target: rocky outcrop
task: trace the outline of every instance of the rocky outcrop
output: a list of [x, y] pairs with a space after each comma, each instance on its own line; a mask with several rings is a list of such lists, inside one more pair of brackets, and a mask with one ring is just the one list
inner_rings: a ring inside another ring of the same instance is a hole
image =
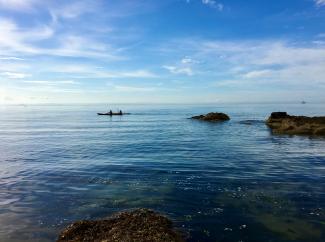
[[297, 116], [293, 116], [289, 115], [285, 112], [273, 112], [266, 122], [267, 125], [271, 128], [273, 132], [278, 134], [301, 135], [320, 135], [325, 136], [325, 117], [315, 117]]
[[206, 121], [215, 122], [222, 121], [226, 121], [230, 120], [230, 118], [227, 114], [221, 113], [220, 113], [213, 112], [209, 113], [205, 115], [193, 116], [192, 119], [194, 119]]
[[163, 242], [182, 242], [184, 241], [178, 232], [173, 230], [171, 221], [165, 217], [148, 209], [139, 209], [129, 212], [122, 212], [117, 214], [111, 218], [105, 220], [91, 221], [85, 220], [76, 222], [67, 227], [60, 235], [57, 242], [75, 242], [79, 241], [88, 242]]

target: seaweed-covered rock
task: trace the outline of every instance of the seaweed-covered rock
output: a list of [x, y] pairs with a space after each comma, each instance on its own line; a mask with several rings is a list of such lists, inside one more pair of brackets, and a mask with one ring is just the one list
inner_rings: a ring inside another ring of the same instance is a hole
[[265, 123], [271, 128], [273, 132], [278, 134], [301, 135], [320, 135], [325, 136], [325, 117], [315, 117], [297, 116], [293, 116], [289, 115], [285, 112], [276, 112], [271, 114], [271, 115]]
[[184, 241], [178, 232], [173, 230], [171, 221], [165, 217], [150, 210], [146, 209], [138, 209], [130, 212], [121, 212], [110, 218], [105, 220], [91, 221], [86, 220], [82, 221], [78, 221], [68, 226], [59, 236], [57, 242], [77, 242], [81, 241], [86, 242], [162, 242], [182, 242]]
[[195, 119], [200, 120], [213, 122], [222, 121], [226, 121], [230, 120], [230, 118], [227, 114], [214, 112], [210, 112], [212, 113], [209, 113], [205, 115], [193, 116], [192, 119]]

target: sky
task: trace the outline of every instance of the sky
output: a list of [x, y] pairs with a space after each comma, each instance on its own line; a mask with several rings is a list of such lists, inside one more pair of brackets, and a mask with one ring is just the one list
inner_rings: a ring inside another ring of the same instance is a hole
[[325, 0], [128, 0], [0, 0], [0, 104], [17, 103], [191, 103], [250, 102], [325, 102]]

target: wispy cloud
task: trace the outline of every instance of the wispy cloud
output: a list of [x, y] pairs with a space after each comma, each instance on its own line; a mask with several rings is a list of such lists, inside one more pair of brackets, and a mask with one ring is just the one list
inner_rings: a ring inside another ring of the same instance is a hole
[[[196, 64], [197, 74], [198, 78], [202, 77], [212, 80], [218, 79], [218, 86], [231, 86], [235, 88], [247, 87], [254, 88], [254, 83], [261, 86], [284, 85], [290, 85], [294, 88], [300, 88], [309, 85], [320, 86], [320, 83], [325, 83], [325, 46], [312, 44], [313, 43], [298, 45], [289, 41], [277, 40], [270, 40], [258, 41], [254, 40], [248, 41], [217, 41], [202, 39], [185, 39], [172, 41], [160, 50], [177, 49], [176, 55], [185, 52], [195, 59], [204, 60], [204, 63]], [[170, 71], [177, 72], [178, 69], [174, 66], [168, 66]], [[241, 83], [244, 85], [237, 85]]]
[[[203, 4], [207, 6], [218, 10], [219, 11], [223, 11], [224, 7], [224, 5], [218, 1], [216, 0], [196, 0], [199, 1]], [[185, 0], [186, 3], [189, 4], [192, 2], [197, 1], [195, 0]]]
[[52, 6], [49, 10], [50, 13], [54, 22], [57, 23], [60, 18], [67, 19], [71, 19], [76, 18], [84, 14], [89, 13], [95, 12], [98, 8], [99, 4], [99, 1], [95, 1], [83, 0], [81, 1], [71, 1], [67, 4]]
[[110, 71], [105, 68], [101, 68], [96, 66], [90, 65], [85, 65], [81, 64], [79, 65], [57, 65], [51, 68], [47, 69], [47, 72], [71, 74], [79, 78], [156, 78], [160, 77], [156, 74], [148, 70], [142, 70], [144, 69], [136, 70], [128, 70]]
[[321, 6], [325, 6], [325, 0], [315, 0], [315, 4], [320, 7]]
[[247, 78], [262, 78], [269, 75], [271, 72], [272, 74], [272, 70], [257, 70], [255, 71], [251, 71], [242, 75], [244, 76], [242, 77]]
[[38, 0], [0, 0], [0, 8], [13, 10], [16, 11], [29, 11], [33, 9], [33, 5], [39, 2]]
[[115, 50], [106, 44], [92, 39], [79, 36], [75, 35], [66, 35], [57, 38], [60, 44], [60, 45], [52, 49], [46, 49], [40, 50], [42, 54], [53, 55], [70, 57], [97, 58], [104, 58], [112, 60], [120, 60], [125, 59], [121, 56], [115, 55]]
[[18, 27], [15, 22], [9, 19], [0, 18], [0, 49], [3, 54], [8, 53], [10, 54], [11, 52], [15, 53], [19, 52], [24, 53], [32, 53], [37, 54], [41, 50], [30, 43], [34, 41], [39, 41], [50, 38], [54, 32], [50, 27], [46, 26], [39, 26], [29, 30], [25, 30]]
[[319, 38], [325, 38], [325, 33], [320, 33], [316, 36]]
[[191, 68], [189, 67], [178, 67], [174, 66], [164, 65], [163, 68], [174, 74], [184, 74], [189, 76], [193, 75], [193, 72]]
[[[183, 4], [189, 3], [181, 17], [171, 27], [169, 18], [165, 21], [157, 21], [154, 29], [151, 21], [162, 16], [174, 16], [174, 6], [179, 7], [179, 1], [168, 0], [164, 1], [150, 1], [72, 0], [68, 1], [58, 0], [0, 0], [0, 86], [21, 88], [21, 93], [45, 92], [80, 93], [105, 89], [107, 81], [115, 82], [114, 86], [109, 86], [118, 100], [118, 93], [135, 94], [139, 93], [138, 98], [148, 95], [160, 92], [168, 87], [179, 90], [188, 88], [187, 92], [201, 90], [200, 98], [210, 91], [215, 91], [224, 87], [236, 89], [264, 89], [278, 85], [290, 85], [290, 89], [313, 86], [322, 91], [325, 86], [325, 46], [320, 21], [323, 16], [322, 9], [325, 5], [325, 0], [310, 0], [310, 7], [305, 12], [318, 15], [304, 23], [306, 31], [288, 30], [287, 38], [292, 38], [299, 35], [299, 39], [276, 39], [284, 34], [277, 28], [272, 30], [269, 37], [268, 28], [264, 29], [265, 20], [256, 25], [241, 18], [250, 12], [252, 19], [257, 20], [264, 14], [268, 25], [271, 14], [276, 23], [283, 23], [274, 13], [272, 9], [253, 15], [260, 4], [248, 3], [248, 8], [232, 8], [232, 2], [227, 3], [229, 7], [225, 7], [222, 0], [182, 0]], [[301, 26], [304, 16], [290, 18], [290, 26]], [[232, 17], [220, 18], [217, 11], [234, 9]], [[292, 4], [289, 12], [300, 11], [302, 4]], [[170, 31], [163, 31], [154, 36], [156, 29], [169, 27]], [[194, 24], [189, 33], [188, 24], [197, 19], [201, 24]], [[254, 28], [261, 33], [248, 35]], [[238, 30], [241, 26], [247, 26], [244, 32]], [[208, 89], [210, 83], [217, 89]], [[218, 39], [212, 36], [222, 36], [223, 41]], [[312, 22], [317, 20], [315, 26], [310, 28]], [[187, 17], [196, 18], [186, 21]], [[239, 20], [233, 22], [233, 17]], [[203, 17], [202, 11], [206, 13]]]
[[181, 61], [182, 64], [190, 64], [197, 63], [199, 62], [189, 57], [184, 57]]
[[23, 73], [13, 72], [2, 72], [1, 74], [0, 72], [0, 76], [1, 76], [11, 79], [23, 79], [30, 76], [30, 74]]
[[0, 60], [4, 60], [17, 61], [23, 61], [24, 59], [23, 58], [8, 56], [2, 56], [4, 57], [0, 57]]
[[70, 88], [58, 86], [44, 85], [39, 85], [37, 86], [33, 85], [35, 86], [16, 87], [13, 88], [13, 90], [17, 90], [32, 93], [41, 93], [45, 95], [49, 93], [57, 93], [61, 94], [68, 93], [85, 93], [86, 91], [86, 90], [78, 88]]
[[73, 80], [55, 80], [51, 81], [47, 80], [43, 81], [45, 80], [40, 81], [38, 80], [25, 80], [27, 81], [23, 81], [23, 83], [33, 84], [40, 85], [50, 86], [65, 85], [71, 85], [80, 84], [80, 82], [77, 82]]
[[[91, 38], [83, 37], [77, 35], [63, 34], [55, 36], [55, 30], [51, 27], [46, 25], [36, 26], [29, 29], [25, 29], [18, 27], [16, 23], [10, 19], [0, 18], [0, 51], [4, 54], [9, 55], [13, 54], [34, 55], [62, 56], [69, 57], [98, 58], [104, 58], [114, 60], [120, 60], [124, 58], [119, 55], [115, 55], [115, 50], [108, 45], [92, 39]], [[41, 45], [44, 40], [47, 40], [47, 46], [50, 44], [52, 46], [46, 48]]]
[[194, 59], [187, 56], [186, 56], [172, 65], [164, 65], [161, 67], [167, 70], [171, 73], [174, 74], [191, 76], [194, 75], [193, 66], [195, 66], [195, 64], [199, 64], [197, 63], [199, 62]]
[[127, 86], [117, 85], [115, 86], [114, 87], [115, 91], [126, 92], [151, 92], [156, 90], [156, 88], [154, 87], [147, 87], [131, 86]]
[[137, 70], [135, 71], [117, 72], [107, 73], [108, 76], [115, 78], [129, 78], [127, 77], [134, 78], [155, 78], [159, 77], [155, 74], [149, 71], [145, 70]]
[[[318, 62], [325, 61], [325, 48], [317, 45], [312, 46], [300, 45], [300, 46], [295, 43], [291, 43], [287, 41], [277, 40], [253, 41], [255, 40], [247, 41], [215, 41], [200, 39], [202, 40], [193, 40], [185, 39], [170, 43], [169, 48], [174, 48], [171, 46], [183, 44], [181, 52], [192, 50], [192, 56], [196, 56], [204, 58], [206, 61], [213, 60], [217, 63], [223, 62], [241, 63], [245, 60], [245, 62], [251, 65], [253, 64], [260, 65], [283, 65], [302, 64], [308, 62]], [[199, 41], [200, 45], [197, 44]]]
[[202, 0], [202, 3], [208, 6], [219, 10], [220, 11], [222, 11], [224, 7], [224, 5], [214, 0]]
[[4, 72], [21, 73], [30, 73], [31, 66], [25, 62], [23, 61], [18, 61], [20, 62], [9, 60], [1, 60], [0, 63], [0, 72]]

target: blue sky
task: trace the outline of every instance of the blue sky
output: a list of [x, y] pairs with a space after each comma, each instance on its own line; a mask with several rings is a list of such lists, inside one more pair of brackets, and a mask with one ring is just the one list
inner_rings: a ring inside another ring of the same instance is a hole
[[325, 102], [325, 0], [240, 0], [51, 0], [0, 0], [0, 103], [199, 103], [230, 102], [298, 102], [302, 100], [313, 102]]

